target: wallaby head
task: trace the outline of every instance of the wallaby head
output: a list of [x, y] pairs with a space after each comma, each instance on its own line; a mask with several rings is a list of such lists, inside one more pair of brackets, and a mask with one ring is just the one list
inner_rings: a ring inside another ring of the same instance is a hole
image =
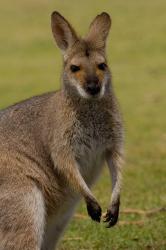
[[110, 77], [110, 71], [107, 63], [105, 51], [106, 41], [111, 25], [111, 19], [109, 15], [104, 12], [96, 16], [96, 17], [91, 24], [87, 35], [85, 38], [81, 38], [77, 35], [75, 31], [66, 19], [57, 12], [53, 12], [51, 18], [52, 29], [53, 35], [58, 46], [61, 50], [63, 54], [64, 61], [64, 65], [63, 78], [64, 88], [69, 91], [84, 98], [101, 98], [109, 93]]

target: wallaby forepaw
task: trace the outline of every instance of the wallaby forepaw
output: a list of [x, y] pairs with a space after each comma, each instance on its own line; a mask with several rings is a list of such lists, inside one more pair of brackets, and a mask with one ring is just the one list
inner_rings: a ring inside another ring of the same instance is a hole
[[117, 223], [119, 214], [119, 204], [117, 204], [113, 205], [110, 209], [108, 209], [106, 213], [103, 217], [103, 221], [107, 223], [108, 223], [107, 228], [109, 228], [113, 226]]
[[89, 215], [92, 219], [93, 220], [99, 222], [100, 222], [101, 218], [102, 211], [101, 208], [97, 202], [91, 201], [87, 203], [87, 210]]

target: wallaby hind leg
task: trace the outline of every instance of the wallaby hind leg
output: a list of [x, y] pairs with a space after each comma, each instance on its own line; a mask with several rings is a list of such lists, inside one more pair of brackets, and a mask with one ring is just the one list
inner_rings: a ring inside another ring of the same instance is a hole
[[29, 186], [25, 183], [19, 186], [9, 184], [10, 183], [5, 183], [0, 186], [0, 250], [40, 250], [42, 242], [42, 238], [44, 229], [44, 203], [42, 195], [39, 189], [33, 184]]
[[42, 247], [42, 250], [56, 250], [61, 237], [63, 236], [64, 231], [70, 220], [75, 210], [75, 208], [79, 200], [80, 199], [76, 199], [72, 201], [71, 202], [63, 211], [53, 218], [51, 218], [51, 222], [47, 225], [44, 239]]

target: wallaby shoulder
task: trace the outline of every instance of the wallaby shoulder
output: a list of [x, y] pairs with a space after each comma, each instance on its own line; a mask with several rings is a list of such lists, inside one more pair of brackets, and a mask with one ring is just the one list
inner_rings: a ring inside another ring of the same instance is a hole
[[[48, 122], [50, 109], [56, 109], [56, 105], [50, 104], [53, 103], [52, 99], [59, 95], [59, 91], [53, 92], [33, 97], [24, 101], [20, 102], [5, 109], [0, 112], [0, 138], [1, 144], [0, 143], [1, 158], [2, 161], [3, 155], [7, 155], [11, 158], [15, 158], [16, 154], [24, 156], [24, 158], [34, 158], [42, 159], [41, 155], [47, 156], [46, 151], [45, 153], [46, 147], [44, 147], [43, 142], [44, 133], [47, 133], [48, 127], [46, 127]], [[12, 161], [16, 163], [14, 159]]]
[[0, 110], [0, 124], [5, 121], [6, 122], [10, 122], [11, 119], [15, 117], [16, 114], [23, 115], [25, 112], [28, 117], [28, 111], [31, 115], [35, 112], [41, 110], [43, 105], [47, 102], [48, 102], [51, 97], [57, 94], [55, 93], [57, 92], [48, 92], [50, 93], [45, 93], [41, 95], [35, 96], [19, 102], [4, 109]]

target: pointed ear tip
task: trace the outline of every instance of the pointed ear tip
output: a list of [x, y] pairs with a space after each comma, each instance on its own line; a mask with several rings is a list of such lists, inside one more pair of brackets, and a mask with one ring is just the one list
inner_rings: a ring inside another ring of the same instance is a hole
[[106, 12], [104, 11], [100, 14], [102, 15], [109, 16], [107, 17], [111, 16]]
[[62, 15], [57, 11], [53, 11], [51, 15], [51, 18], [60, 17], [62, 17]]
[[111, 22], [111, 16], [106, 12], [102, 12], [100, 15], [106, 18]]

